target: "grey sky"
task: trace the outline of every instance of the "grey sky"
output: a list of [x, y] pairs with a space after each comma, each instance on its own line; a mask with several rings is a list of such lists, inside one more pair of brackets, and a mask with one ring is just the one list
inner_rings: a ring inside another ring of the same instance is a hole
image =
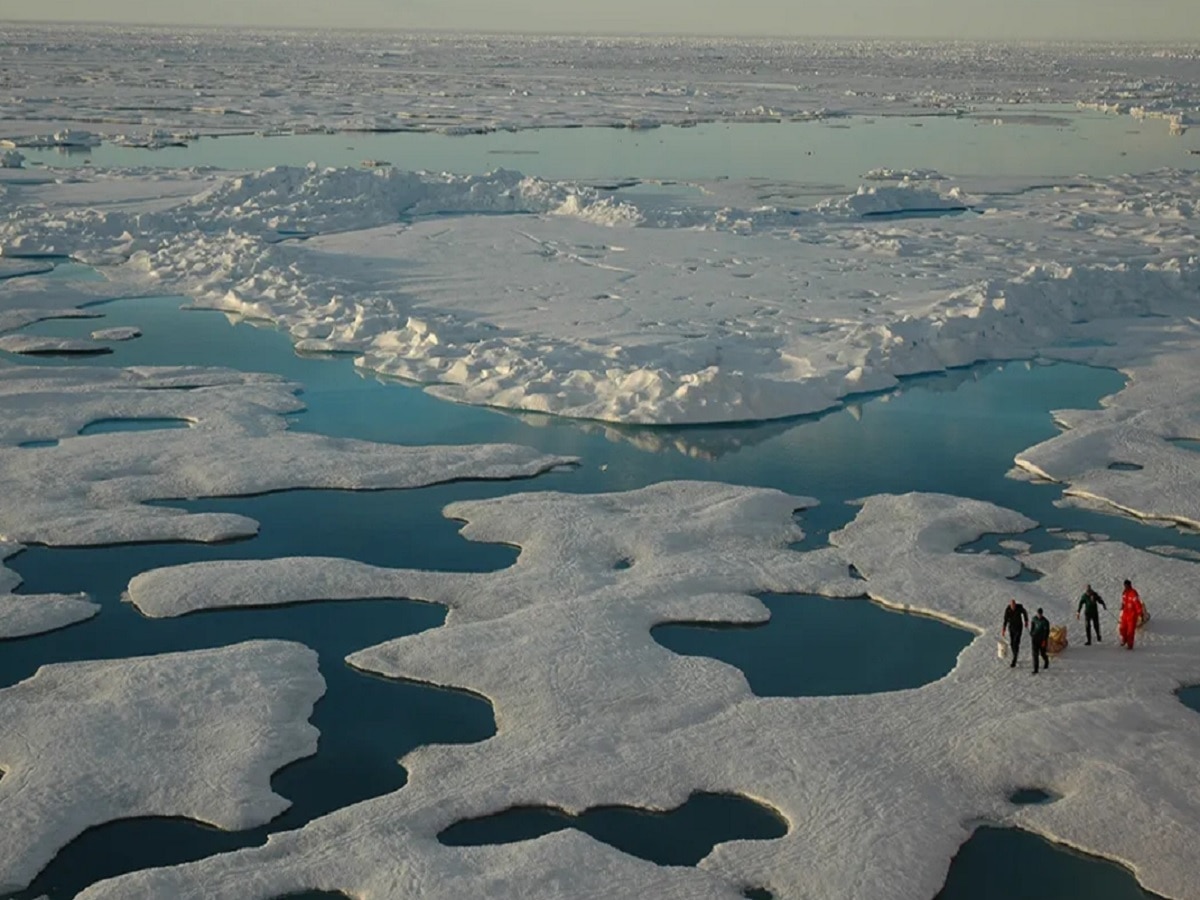
[[1200, 41], [1200, 0], [185, 0], [161, 0], [156, 5], [137, 0], [0, 0], [0, 20], [108, 21], [177, 24], [275, 25], [297, 27], [436, 28], [440, 29], [625, 33], [750, 34], [807, 36], [852, 35], [1005, 38], [1054, 38]]

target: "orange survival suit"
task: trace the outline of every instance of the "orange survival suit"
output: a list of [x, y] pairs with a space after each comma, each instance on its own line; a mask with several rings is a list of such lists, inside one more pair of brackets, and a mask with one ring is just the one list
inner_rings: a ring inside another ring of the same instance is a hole
[[1133, 649], [1136, 630], [1143, 617], [1144, 607], [1137, 591], [1131, 585], [1125, 587], [1122, 596], [1122, 602], [1119, 623], [1119, 632], [1121, 643], [1129, 649]]

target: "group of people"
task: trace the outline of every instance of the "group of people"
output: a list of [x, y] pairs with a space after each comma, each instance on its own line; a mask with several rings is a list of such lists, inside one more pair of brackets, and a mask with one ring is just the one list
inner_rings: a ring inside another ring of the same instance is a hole
[[[1039, 667], [1048, 669], [1048, 648], [1051, 626], [1041, 607], [1031, 620], [1023, 606], [1011, 598], [1003, 614], [1002, 635], [1008, 635], [1012, 656], [1010, 668], [1017, 665], [1021, 639], [1025, 627], [1029, 627], [1033, 656], [1033, 674], [1039, 673]], [[1118, 628], [1121, 645], [1130, 650], [1134, 648], [1135, 634], [1145, 615], [1145, 608], [1137, 591], [1129, 579], [1125, 579]], [[1076, 617], [1084, 616], [1087, 637], [1086, 645], [1092, 645], [1093, 630], [1097, 642], [1101, 641], [1099, 607], [1107, 607], [1100, 595], [1088, 584], [1079, 601]]]

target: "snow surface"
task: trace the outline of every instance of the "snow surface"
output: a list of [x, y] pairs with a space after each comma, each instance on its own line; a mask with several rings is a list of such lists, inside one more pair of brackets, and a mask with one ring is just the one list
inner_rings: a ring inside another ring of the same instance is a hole
[[804, 121], [854, 113], [953, 115], [1000, 103], [1018, 117], [1027, 103], [1082, 103], [1117, 113], [1183, 117], [1200, 113], [1200, 79], [1194, 45], [936, 42], [844, 40], [802, 41], [659, 37], [634, 38], [314, 31], [227, 31], [6, 23], [0, 35], [0, 54], [6, 62], [0, 106], [1, 137], [39, 135], [44, 146], [64, 143], [46, 132], [64, 123], [157, 145], [190, 138], [192, 133], [430, 130], [453, 134], [520, 128], [594, 125], [640, 128], [711, 121], [742, 122]]
[[104, 353], [110, 351], [105, 345], [94, 340], [19, 334], [0, 335], [0, 350], [18, 354], [35, 355], [55, 354], [59, 355]]
[[91, 334], [91, 338], [96, 341], [102, 341], [117, 342], [130, 340], [141, 336], [142, 332], [137, 327], [127, 326], [95, 330]]
[[[570, 460], [511, 445], [404, 447], [287, 431], [282, 415], [304, 408], [295, 395], [297, 386], [274, 377], [215, 369], [181, 368], [89, 369], [21, 366], [0, 369], [0, 535], [8, 541], [63, 546], [162, 540], [214, 541], [256, 534], [257, 522], [236, 514], [199, 513], [143, 504], [146, 500], [244, 495], [299, 488], [358, 490], [409, 488], [459, 479], [519, 478], [534, 475]], [[79, 436], [89, 422], [110, 418], [164, 418], [189, 420], [191, 428]], [[21, 442], [58, 440], [53, 447], [20, 447]]]
[[50, 272], [54, 266], [48, 263], [39, 261], [7, 258], [0, 258], [0, 279], [7, 279]]
[[[1035, 524], [1022, 515], [982, 502], [931, 494], [872, 496], [827, 548], [801, 553], [787, 547], [801, 536], [792, 511], [813, 501], [768, 490], [678, 481], [623, 494], [580, 496], [544, 492], [450, 505], [445, 514], [467, 520], [466, 537], [521, 546], [517, 564], [496, 574], [461, 574], [379, 569], [346, 561], [314, 559], [208, 562], [142, 574], [130, 584], [131, 599], [151, 615], [177, 615], [199, 608], [365, 596], [409, 596], [450, 605], [446, 626], [353, 653], [350, 664], [379, 674], [463, 688], [487, 696], [495, 706], [499, 733], [483, 743], [418, 748], [402, 759], [411, 776], [404, 790], [337, 811], [257, 848], [111, 879], [83, 892], [87, 900], [141, 896], [253, 900], [313, 888], [366, 896], [636, 897], [732, 898], [745, 886], [769, 887], [777, 896], [912, 900], [936, 895], [954, 853], [982, 820], [1018, 826], [1129, 865], [1146, 888], [1169, 898], [1190, 898], [1200, 877], [1200, 720], [1183, 710], [1173, 691], [1200, 678], [1200, 566], [1108, 542], [1019, 558], [955, 552], [986, 533], [1020, 533]], [[964, 625], [978, 634], [946, 677], [919, 689], [873, 695], [791, 698], [754, 698], [740, 671], [709, 658], [677, 656], [650, 639], [650, 627], [664, 621], [762, 622], [768, 614], [752, 592], [815, 592], [836, 598], [867, 593], [878, 602]], [[790, 823], [785, 838], [720, 844], [696, 869], [653, 867], [575, 833], [492, 847], [441, 847], [434, 836], [453, 822], [515, 806], [547, 804], [572, 812], [607, 803], [674, 808], [695, 790], [741, 793], [776, 808]], [[1003, 607], [1010, 596], [1063, 622], [1085, 582], [1112, 590], [1128, 576], [1155, 612], [1132, 655], [1110, 643], [1066, 652], [1038, 682], [997, 662], [993, 653]], [[1046, 805], [1016, 806], [1007, 799], [1017, 787], [1040, 787], [1058, 799]], [[1023, 564], [1045, 574], [1039, 582], [1012, 582]], [[1121, 809], [1123, 828], [1112, 829], [1113, 809]], [[866, 581], [849, 578], [851, 563]]]
[[[93, 617], [101, 609], [84, 594], [69, 595], [55, 594], [30, 595], [13, 593], [22, 581], [16, 572], [0, 564], [0, 640], [23, 637], [57, 629]], [[24, 546], [0, 540], [0, 561], [20, 553]]]
[[279, 641], [256, 641], [223, 648], [119, 660], [69, 662], [42, 666], [32, 678], [0, 692], [0, 770], [0, 813], [7, 825], [0, 833], [0, 893], [25, 888], [60, 849], [87, 828], [117, 819], [151, 816], [187, 817], [225, 829], [244, 829], [268, 822], [291, 804], [271, 791], [270, 777], [278, 768], [317, 751], [317, 730], [306, 722], [316, 701], [325, 691], [315, 652], [298, 644]]

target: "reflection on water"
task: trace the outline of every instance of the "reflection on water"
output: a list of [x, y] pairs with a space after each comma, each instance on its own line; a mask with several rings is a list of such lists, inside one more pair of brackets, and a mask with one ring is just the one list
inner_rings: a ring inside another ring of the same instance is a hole
[[1190, 686], [1180, 690], [1177, 695], [1183, 704], [1196, 712], [1200, 712], [1200, 686]]
[[975, 635], [930, 618], [888, 610], [865, 599], [835, 600], [815, 596], [766, 594], [761, 598], [772, 615], [768, 623], [753, 625], [672, 624], [655, 626], [650, 633], [658, 643], [679, 654], [714, 657], [743, 671], [753, 692], [759, 696], [827, 696], [903, 690], [922, 686], [946, 675]]
[[438, 841], [449, 846], [476, 846], [526, 841], [566, 828], [575, 828], [619, 850], [661, 865], [693, 866], [709, 854], [717, 844], [732, 840], [764, 840], [781, 837], [787, 833], [786, 821], [774, 811], [745, 797], [725, 794], [695, 793], [680, 807], [664, 813], [631, 807], [609, 806], [589, 809], [576, 816], [549, 807], [520, 807], [483, 817], [457, 822], [438, 834]]
[[[881, 492], [938, 491], [991, 501], [1070, 531], [1103, 532], [1132, 545], [1167, 544], [1200, 549], [1200, 538], [1176, 531], [1149, 529], [1133, 520], [1086, 510], [1055, 508], [1062, 488], [1006, 478], [1016, 453], [1057, 434], [1049, 409], [1096, 408], [1099, 398], [1120, 390], [1125, 382], [1120, 373], [1072, 364], [992, 363], [904, 379], [895, 391], [848, 398], [847, 407], [820, 415], [723, 427], [630, 427], [456, 405], [433, 398], [416, 387], [370, 376], [356, 370], [351, 357], [298, 357], [285, 333], [267, 326], [237, 327], [222, 313], [180, 309], [181, 297], [121, 299], [88, 308], [104, 315], [102, 327], [139, 326], [144, 336], [137, 341], [116, 343], [102, 365], [208, 365], [275, 373], [303, 385], [304, 412], [288, 418], [292, 429], [399, 444], [510, 442], [529, 445], [548, 453], [581, 457], [581, 468], [568, 478], [552, 476], [554, 489], [585, 492], [627, 490], [670, 479], [698, 479], [770, 487], [821, 499], [822, 505], [805, 513], [804, 524], [814, 547], [855, 513], [843, 501]], [[25, 333], [72, 337], [99, 327], [95, 319], [42, 321], [21, 330]], [[96, 366], [97, 360], [69, 359], [55, 364]], [[1, 357], [27, 366], [31, 361], [0, 352]]]
[[1000, 128], [975, 118], [946, 116], [846, 117], [834, 122], [705, 124], [690, 128], [665, 127], [646, 132], [606, 128], [547, 129], [465, 136], [411, 133], [310, 134], [273, 137], [241, 135], [202, 139], [187, 146], [148, 150], [103, 144], [82, 154], [61, 155], [54, 150], [22, 150], [30, 164], [77, 166], [87, 161], [96, 166], [213, 166], [232, 170], [261, 169], [276, 165], [359, 166], [364, 159], [389, 160], [401, 169], [481, 173], [504, 165], [543, 178], [603, 182], [615, 188], [639, 180], [673, 183], [692, 180], [762, 179], [829, 188], [834, 195], [858, 184], [863, 174], [878, 167], [937, 170], [951, 175], [1038, 176], [1114, 175], [1163, 167], [1196, 168], [1200, 161], [1188, 153], [1188, 143], [1168, 134], [1164, 124], [1086, 111], [1055, 109], [1066, 123], [1049, 126], [1042, 121], [1012, 121]]
[[945, 887], [933, 900], [1066, 900], [1070, 898], [1086, 898], [1090, 900], [1154, 900], [1157, 896], [1143, 890], [1129, 871], [1113, 862], [1082, 854], [1024, 831], [994, 827], [981, 827], [960, 849], [951, 864]]

